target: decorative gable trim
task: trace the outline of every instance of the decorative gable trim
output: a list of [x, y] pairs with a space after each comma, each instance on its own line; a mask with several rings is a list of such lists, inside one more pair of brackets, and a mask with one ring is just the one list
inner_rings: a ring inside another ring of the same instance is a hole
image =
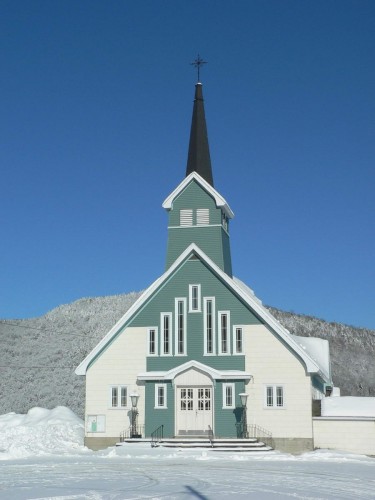
[[209, 366], [194, 360], [192, 360], [167, 371], [152, 371], [138, 374], [137, 380], [141, 381], [156, 380], [167, 381], [174, 380], [175, 377], [188, 370], [194, 368], [209, 376], [213, 380], [251, 380], [252, 375], [249, 373], [237, 370], [217, 370]]
[[229, 219], [231, 219], [235, 216], [233, 212], [224, 198], [202, 177], [196, 172], [192, 172], [187, 176], [165, 200], [161, 206], [167, 210], [171, 210], [175, 199], [185, 188], [193, 179], [205, 190], [212, 196], [215, 201], [217, 207], [221, 207], [222, 209]]
[[265, 322], [279, 337], [304, 363], [308, 373], [316, 373], [326, 382], [331, 383], [331, 379], [329, 373], [308, 355], [302, 347], [294, 340], [292, 336], [272, 315], [261, 303], [255, 296], [250, 294], [244, 285], [240, 286], [237, 282], [221, 270], [196, 244], [192, 243], [185, 250], [168, 269], [165, 273], [156, 280], [138, 299], [91, 352], [81, 363], [74, 372], [78, 375], [85, 375], [88, 367], [114, 337], [121, 332], [132, 317], [164, 282], [171, 277], [176, 270], [188, 259], [194, 254], [200, 259], [237, 295]]

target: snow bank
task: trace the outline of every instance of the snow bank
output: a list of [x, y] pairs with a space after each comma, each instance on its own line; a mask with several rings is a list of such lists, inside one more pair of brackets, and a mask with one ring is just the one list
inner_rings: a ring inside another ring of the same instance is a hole
[[86, 451], [83, 446], [84, 430], [84, 422], [69, 409], [65, 407], [59, 406], [51, 410], [36, 407], [29, 410], [28, 414], [21, 414], [11, 413], [0, 415], [0, 460], [24, 458], [32, 456], [41, 456], [57, 454], [60, 455], [69, 455], [78, 451]]
[[375, 417], [375, 397], [359, 397], [346, 396], [342, 397], [330, 397], [322, 399], [321, 405], [321, 416], [356, 417]]

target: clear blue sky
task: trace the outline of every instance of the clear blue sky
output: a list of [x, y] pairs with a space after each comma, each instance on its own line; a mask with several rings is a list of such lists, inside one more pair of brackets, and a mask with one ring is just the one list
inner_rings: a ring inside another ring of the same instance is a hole
[[54, 307], [83, 297], [116, 294], [144, 289], [164, 271], [168, 217], [160, 204], [184, 177], [196, 74], [190, 63], [198, 53], [209, 63], [201, 70], [215, 188], [225, 197], [236, 215], [231, 227], [233, 273], [248, 284], [265, 304], [336, 321], [375, 329], [375, 137], [375, 2], [371, 0], [292, 1], [284, 0], [188, 1], [2, 0], [0, 22], [1, 42], [0, 65], [2, 76], [0, 130], [1, 195], [0, 200], [0, 318], [23, 318], [41, 315]]

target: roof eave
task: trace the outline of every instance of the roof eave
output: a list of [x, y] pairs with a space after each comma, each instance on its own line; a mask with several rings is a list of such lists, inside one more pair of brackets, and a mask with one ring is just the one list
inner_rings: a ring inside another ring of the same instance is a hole
[[162, 207], [167, 210], [171, 210], [175, 199], [190, 182], [194, 179], [214, 198], [217, 207], [221, 207], [229, 219], [233, 219], [234, 214], [230, 207], [224, 198], [202, 177], [196, 172], [192, 172], [187, 176], [163, 202]]

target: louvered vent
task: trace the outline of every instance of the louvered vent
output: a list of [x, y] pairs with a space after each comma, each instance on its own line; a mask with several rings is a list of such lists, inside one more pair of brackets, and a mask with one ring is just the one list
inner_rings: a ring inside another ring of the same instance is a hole
[[181, 210], [180, 211], [180, 226], [192, 226], [193, 224], [193, 210], [191, 209], [183, 209]]
[[208, 225], [209, 223], [209, 209], [197, 209], [197, 225]]

